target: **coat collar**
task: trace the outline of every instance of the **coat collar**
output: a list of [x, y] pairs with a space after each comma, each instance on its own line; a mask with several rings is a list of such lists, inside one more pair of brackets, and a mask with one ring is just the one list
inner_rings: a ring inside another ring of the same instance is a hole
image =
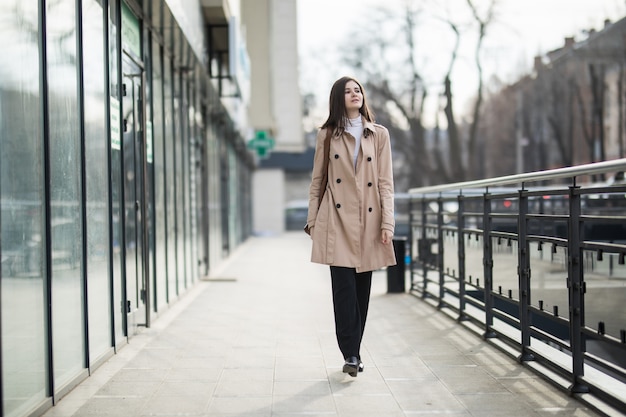
[[[368, 121], [363, 117], [365, 116], [361, 116], [364, 131], [363, 136], [368, 138], [369, 134], [371, 134], [375, 133], [375, 127], [374, 123]], [[338, 129], [335, 129], [332, 136], [336, 138], [340, 136], [341, 136], [342, 132]]]
[[374, 123], [367, 121], [362, 115], [362, 120], [364, 128], [364, 136], [367, 137], [375, 132], [375, 128]]

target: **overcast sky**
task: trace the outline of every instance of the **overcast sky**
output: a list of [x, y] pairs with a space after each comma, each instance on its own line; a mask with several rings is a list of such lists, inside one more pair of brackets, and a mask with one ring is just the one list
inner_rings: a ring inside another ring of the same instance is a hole
[[[557, 48], [563, 45], [565, 37], [575, 37], [576, 41], [586, 38], [585, 30], [591, 29], [602, 30], [605, 19], [616, 21], [626, 16], [626, 0], [499, 0], [496, 23], [492, 26], [485, 40], [484, 50], [485, 82], [495, 73], [501, 80], [512, 81], [531, 70], [534, 56]], [[361, 27], [367, 31], [368, 16], [381, 6], [401, 8], [407, 0], [298, 0], [298, 41], [300, 57], [301, 86], [304, 93], [313, 91], [318, 97], [318, 103], [322, 108], [320, 117], [324, 118], [329, 91], [333, 81], [343, 75], [360, 76], [340, 64], [340, 52], [336, 45], [345, 45], [348, 34]], [[472, 58], [474, 43], [462, 41], [461, 56], [456, 67], [457, 74], [453, 80], [455, 84], [455, 95], [458, 99], [457, 107], [462, 107], [476, 89], [476, 78]], [[441, 70], [449, 59], [449, 53], [433, 52], [432, 57], [440, 56], [442, 62], [438, 66], [435, 57], [432, 62], [433, 82], [440, 83]], [[453, 13], [469, 10], [465, 0], [433, 0], [438, 6], [444, 4]], [[422, 49], [430, 47], [443, 49], [436, 41], [447, 35], [433, 33], [432, 37]], [[487, 4], [487, 0], [475, 0], [479, 7]], [[462, 77], [467, 77], [463, 82], [459, 82]]]

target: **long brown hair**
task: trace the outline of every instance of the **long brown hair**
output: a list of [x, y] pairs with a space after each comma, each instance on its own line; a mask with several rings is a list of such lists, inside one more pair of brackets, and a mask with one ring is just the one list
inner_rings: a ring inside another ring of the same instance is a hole
[[331, 89], [329, 101], [329, 116], [322, 126], [322, 128], [328, 128], [344, 130], [346, 120], [348, 117], [345, 105], [345, 87], [348, 81], [353, 81], [358, 85], [363, 95], [363, 103], [359, 111], [368, 122], [374, 122], [374, 114], [369, 108], [367, 104], [365, 91], [359, 81], [352, 77], [345, 76], [335, 81]]

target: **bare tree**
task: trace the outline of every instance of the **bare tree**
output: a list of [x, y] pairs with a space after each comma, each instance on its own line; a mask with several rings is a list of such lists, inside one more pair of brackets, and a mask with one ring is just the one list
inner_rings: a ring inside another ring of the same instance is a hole
[[474, 57], [475, 63], [478, 73], [478, 80], [477, 95], [474, 104], [472, 121], [470, 125], [469, 137], [468, 141], [469, 165], [468, 170], [471, 175], [475, 175], [476, 169], [476, 165], [479, 161], [477, 157], [478, 128], [480, 119], [480, 112], [483, 101], [483, 70], [481, 56], [483, 42], [486, 35], [488, 26], [492, 23], [494, 16], [494, 12], [497, 0], [490, 0], [485, 17], [481, 17], [479, 12], [473, 0], [467, 0], [467, 3], [478, 26], [478, 39], [476, 44]]
[[[458, 51], [460, 46], [461, 34], [458, 25], [451, 20], [447, 19], [446, 22], [450, 27], [455, 36], [455, 42], [447, 72], [444, 81], [444, 93], [446, 100], [444, 111], [447, 121], [448, 128], [449, 154], [450, 168], [451, 172], [449, 177], [445, 178], [446, 182], [453, 181], [462, 181], [465, 177], [465, 171], [462, 158], [462, 151], [461, 140], [457, 126], [456, 120], [454, 116], [451, 81], [452, 72], [458, 56]], [[437, 124], [436, 128], [437, 138], [439, 135], [439, 122], [437, 117]]]
[[[410, 187], [467, 179], [476, 173], [473, 161], [480, 160], [477, 155], [478, 129], [483, 99], [483, 72], [481, 60], [483, 41], [487, 35], [487, 29], [494, 19], [494, 10], [498, 0], [490, 0], [485, 13], [481, 13], [475, 6], [473, 0], [467, 0], [468, 9], [464, 21], [456, 14], [442, 12], [443, 17], [433, 14], [442, 10], [438, 3], [429, 2], [430, 9], [423, 8], [424, 1], [407, 1], [405, 8], [399, 13], [383, 9], [372, 14], [378, 17], [370, 26], [377, 27], [375, 31], [362, 31], [351, 35], [348, 42], [341, 48], [345, 63], [352, 67], [364, 82], [378, 120], [386, 125], [392, 133], [392, 137], [397, 178], [403, 176]], [[478, 71], [477, 98], [474, 102], [470, 125], [460, 125], [454, 116], [453, 70], [458, 57], [462, 33], [472, 27], [478, 28], [477, 43], [474, 53], [474, 62]], [[432, 63], [425, 58], [420, 48], [428, 41], [427, 34], [422, 42], [420, 28], [422, 23], [421, 19], [428, 19], [432, 22], [443, 23], [450, 31], [452, 41], [449, 50], [444, 46], [437, 54], [449, 54], [449, 62], [441, 76], [442, 83], [428, 84], [423, 75], [425, 67], [432, 71]], [[445, 116], [448, 127], [440, 129], [438, 114], [434, 119], [436, 125], [433, 130], [426, 129], [425, 122], [426, 100], [441, 100], [441, 106], [434, 111]], [[436, 96], [429, 96], [429, 85], [442, 93]], [[464, 152], [470, 153], [464, 158]]]

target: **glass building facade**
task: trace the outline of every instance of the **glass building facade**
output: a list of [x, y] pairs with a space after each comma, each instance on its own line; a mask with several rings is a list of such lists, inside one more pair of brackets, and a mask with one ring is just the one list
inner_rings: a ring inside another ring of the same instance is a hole
[[132, 338], [139, 328], [147, 326], [251, 233], [250, 181], [254, 163], [227, 112], [202, 57], [197, 56], [164, 0], [1, 0], [0, 5], [0, 181], [1, 228], [0, 323], [1, 336], [0, 371], [1, 414], [5, 417], [39, 414], [57, 401]]

